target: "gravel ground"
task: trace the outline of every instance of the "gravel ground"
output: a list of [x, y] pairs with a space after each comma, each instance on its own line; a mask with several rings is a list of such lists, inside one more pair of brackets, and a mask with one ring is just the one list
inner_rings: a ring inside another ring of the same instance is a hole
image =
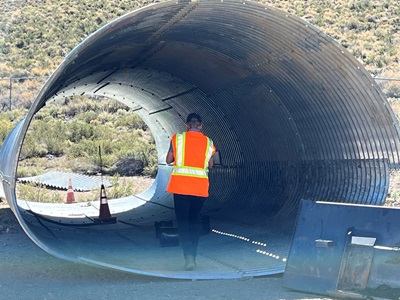
[[67, 262], [51, 256], [39, 248], [28, 238], [20, 227], [10, 209], [3, 205], [0, 209], [0, 299], [42, 299], [72, 299], [76, 300], [123, 299], [155, 299], [159, 300], [168, 299], [186, 300], [195, 299], [257, 299], [331, 299], [289, 290], [282, 287], [282, 275], [260, 277], [238, 280], [175, 280], [137, 275], [106, 269]]

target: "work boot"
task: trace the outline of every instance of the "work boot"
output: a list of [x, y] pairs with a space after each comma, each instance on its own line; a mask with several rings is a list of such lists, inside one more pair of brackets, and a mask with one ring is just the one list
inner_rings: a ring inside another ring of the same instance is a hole
[[190, 271], [193, 270], [196, 266], [195, 260], [194, 256], [190, 255], [187, 255], [185, 258], [185, 269], [186, 271]]

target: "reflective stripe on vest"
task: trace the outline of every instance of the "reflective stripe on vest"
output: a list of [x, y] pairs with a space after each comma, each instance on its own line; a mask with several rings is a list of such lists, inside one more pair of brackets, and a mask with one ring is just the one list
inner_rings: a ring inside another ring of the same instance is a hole
[[173, 175], [177, 175], [195, 177], [204, 178], [208, 178], [207, 173], [204, 169], [191, 167], [174, 167], [172, 173]]
[[186, 140], [186, 132], [180, 134], [176, 134], [176, 152], [175, 156], [176, 160], [176, 164], [173, 168], [172, 175], [176, 175], [201, 178], [208, 178], [207, 169], [208, 171], [208, 162], [211, 158], [214, 147], [212, 142], [207, 136], [207, 144], [204, 164], [203, 168], [199, 168], [187, 166], [184, 165], [185, 152]]
[[184, 152], [186, 141], [186, 132], [184, 132], [184, 133], [176, 135], [176, 150], [177, 152], [175, 156], [176, 156], [176, 166], [180, 167], [183, 166], [184, 158]]

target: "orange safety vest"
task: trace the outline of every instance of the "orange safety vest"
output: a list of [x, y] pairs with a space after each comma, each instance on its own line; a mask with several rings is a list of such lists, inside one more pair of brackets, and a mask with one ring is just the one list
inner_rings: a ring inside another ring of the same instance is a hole
[[175, 134], [172, 138], [172, 143], [174, 158], [173, 170], [166, 191], [175, 194], [190, 195], [204, 197], [208, 197], [209, 193], [208, 167], [208, 163], [212, 155], [215, 153], [216, 149], [211, 139], [206, 136], [202, 133], [197, 131], [189, 131], [179, 134]]

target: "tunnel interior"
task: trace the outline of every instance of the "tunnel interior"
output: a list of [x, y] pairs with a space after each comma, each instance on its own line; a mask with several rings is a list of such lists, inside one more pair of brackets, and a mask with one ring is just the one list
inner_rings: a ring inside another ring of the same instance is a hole
[[[398, 127], [393, 113], [380, 89], [362, 65], [334, 40], [315, 27], [301, 19], [276, 9], [245, 1], [162, 2], [133, 11], [108, 24], [87, 38], [71, 52], [44, 85], [27, 116], [6, 141], [1, 154], [4, 162], [6, 156], [14, 165], [1, 166], [3, 173], [10, 175], [10, 185], [3, 184], [8, 200], [25, 231], [43, 250], [65, 259], [150, 275], [178, 278], [232, 278], [279, 273], [283, 271], [301, 199], [336, 202], [379, 205], [385, 201], [389, 182], [389, 171], [398, 164]], [[110, 209], [119, 222], [111, 225], [95, 225], [86, 218], [70, 218], [66, 215], [51, 215], [52, 207], [35, 205], [26, 199], [17, 199], [13, 191], [19, 150], [31, 119], [47, 102], [78, 95], [100, 96], [114, 99], [128, 106], [144, 120], [151, 130], [157, 146], [159, 165], [157, 177], [152, 187], [138, 195], [109, 201]], [[172, 134], [185, 130], [185, 119], [190, 112], [197, 112], [203, 117], [204, 133], [212, 138], [221, 156], [221, 164], [210, 170], [210, 194], [202, 213], [210, 219], [210, 232], [200, 240], [198, 269], [191, 272], [181, 271], [180, 261], [182, 256], [179, 247], [160, 247], [154, 236], [154, 222], [174, 220], [172, 196], [164, 191], [172, 168], [164, 162]]]

